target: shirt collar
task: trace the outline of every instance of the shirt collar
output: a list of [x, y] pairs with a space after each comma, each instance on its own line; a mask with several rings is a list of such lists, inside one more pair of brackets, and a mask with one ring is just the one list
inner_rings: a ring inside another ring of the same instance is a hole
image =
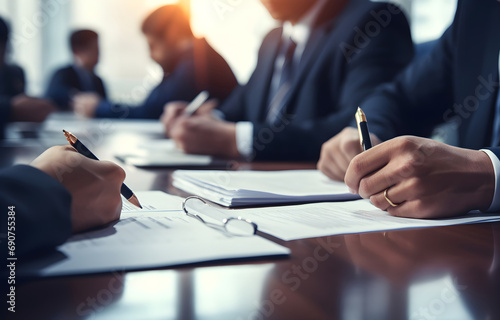
[[319, 15], [324, 5], [328, 0], [318, 0], [316, 4], [304, 15], [300, 21], [293, 26], [289, 21], [284, 22], [283, 27], [283, 39], [291, 38], [297, 45], [305, 45], [308, 40], [315, 22]]

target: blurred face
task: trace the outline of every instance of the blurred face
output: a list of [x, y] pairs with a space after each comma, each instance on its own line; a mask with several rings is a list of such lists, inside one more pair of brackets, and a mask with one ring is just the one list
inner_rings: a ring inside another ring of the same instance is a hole
[[261, 0], [261, 2], [266, 8], [269, 12], [273, 18], [279, 21], [289, 21], [293, 23], [297, 22], [318, 0]]
[[147, 41], [149, 46], [150, 56], [153, 60], [157, 63], [166, 71], [170, 69], [171, 62], [175, 55], [175, 49], [170, 45], [162, 38], [155, 35], [146, 35]]
[[97, 40], [90, 43], [88, 47], [82, 50], [78, 51], [74, 53], [78, 58], [81, 62], [84, 67], [90, 70], [93, 70], [98, 63], [99, 61], [99, 49], [98, 42]]

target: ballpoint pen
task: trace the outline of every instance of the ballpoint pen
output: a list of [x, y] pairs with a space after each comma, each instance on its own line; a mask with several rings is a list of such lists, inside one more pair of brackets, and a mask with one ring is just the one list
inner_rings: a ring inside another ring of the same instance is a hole
[[360, 143], [364, 151], [368, 150], [368, 149], [372, 148], [372, 144], [369, 131], [368, 128], [366, 116], [360, 107], [358, 107], [357, 111], [355, 116], [359, 133]]
[[[95, 160], [99, 160], [84, 144], [80, 142], [76, 136], [69, 132], [65, 130], [63, 130], [65, 136], [70, 144], [81, 154], [88, 158]], [[121, 187], [121, 194], [132, 204], [142, 209], [142, 207], [138, 199], [135, 195], [130, 188], [129, 188], [123, 183]]]
[[206, 102], [210, 95], [208, 91], [204, 91], [200, 92], [197, 96], [186, 108], [184, 112], [185, 115], [190, 116], [191, 116]]

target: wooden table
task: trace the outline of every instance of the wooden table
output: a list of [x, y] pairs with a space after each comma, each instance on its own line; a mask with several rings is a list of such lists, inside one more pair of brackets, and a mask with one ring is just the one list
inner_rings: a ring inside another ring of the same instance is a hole
[[[500, 319], [500, 222], [471, 225], [344, 235], [285, 242], [265, 236], [291, 249], [291, 256], [286, 258], [255, 259], [233, 262], [218, 262], [136, 272], [117, 271], [104, 274], [50, 278], [30, 281], [17, 286], [17, 319], [231, 319], [238, 320], [273, 319]], [[136, 190], [161, 190], [176, 194], [183, 194], [171, 186], [171, 170], [143, 170], [126, 167], [128, 184]], [[29, 161], [49, 145], [36, 139], [22, 142], [14, 141], [0, 148], [2, 165]], [[237, 163], [236, 168], [242, 170], [270, 170], [314, 168], [314, 164], [268, 163]], [[111, 158], [110, 144], [116, 146], [116, 134], [112, 140], [109, 136], [94, 150], [105, 158]]]

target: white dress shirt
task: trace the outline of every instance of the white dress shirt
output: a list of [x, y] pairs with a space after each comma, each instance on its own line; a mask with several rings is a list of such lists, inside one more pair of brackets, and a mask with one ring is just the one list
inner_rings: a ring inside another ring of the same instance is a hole
[[[487, 212], [496, 212], [500, 211], [500, 160], [492, 151], [484, 149], [480, 150], [484, 152], [490, 157], [490, 159], [492, 162], [494, 168], [495, 178], [495, 188], [493, 200]], [[500, 73], [500, 52], [499, 54], [499, 75]], [[495, 117], [496, 117], [500, 116], [500, 115], [496, 114], [495, 113]], [[493, 146], [496, 147], [498, 146]]]
[[[299, 22], [294, 25], [287, 21], [283, 25], [282, 39], [285, 40], [291, 38], [297, 45], [294, 55], [294, 65], [298, 66], [306, 47], [308, 41], [310, 37], [313, 26], [323, 7], [327, 0], [319, 0]], [[253, 132], [254, 128], [253, 123], [246, 121], [236, 123], [236, 140], [239, 153], [243, 156], [247, 158], [251, 156], [253, 152]], [[284, 63], [284, 56], [275, 60], [274, 72], [271, 84], [273, 86], [278, 86], [280, 79], [280, 74], [276, 70], [281, 70]]]

